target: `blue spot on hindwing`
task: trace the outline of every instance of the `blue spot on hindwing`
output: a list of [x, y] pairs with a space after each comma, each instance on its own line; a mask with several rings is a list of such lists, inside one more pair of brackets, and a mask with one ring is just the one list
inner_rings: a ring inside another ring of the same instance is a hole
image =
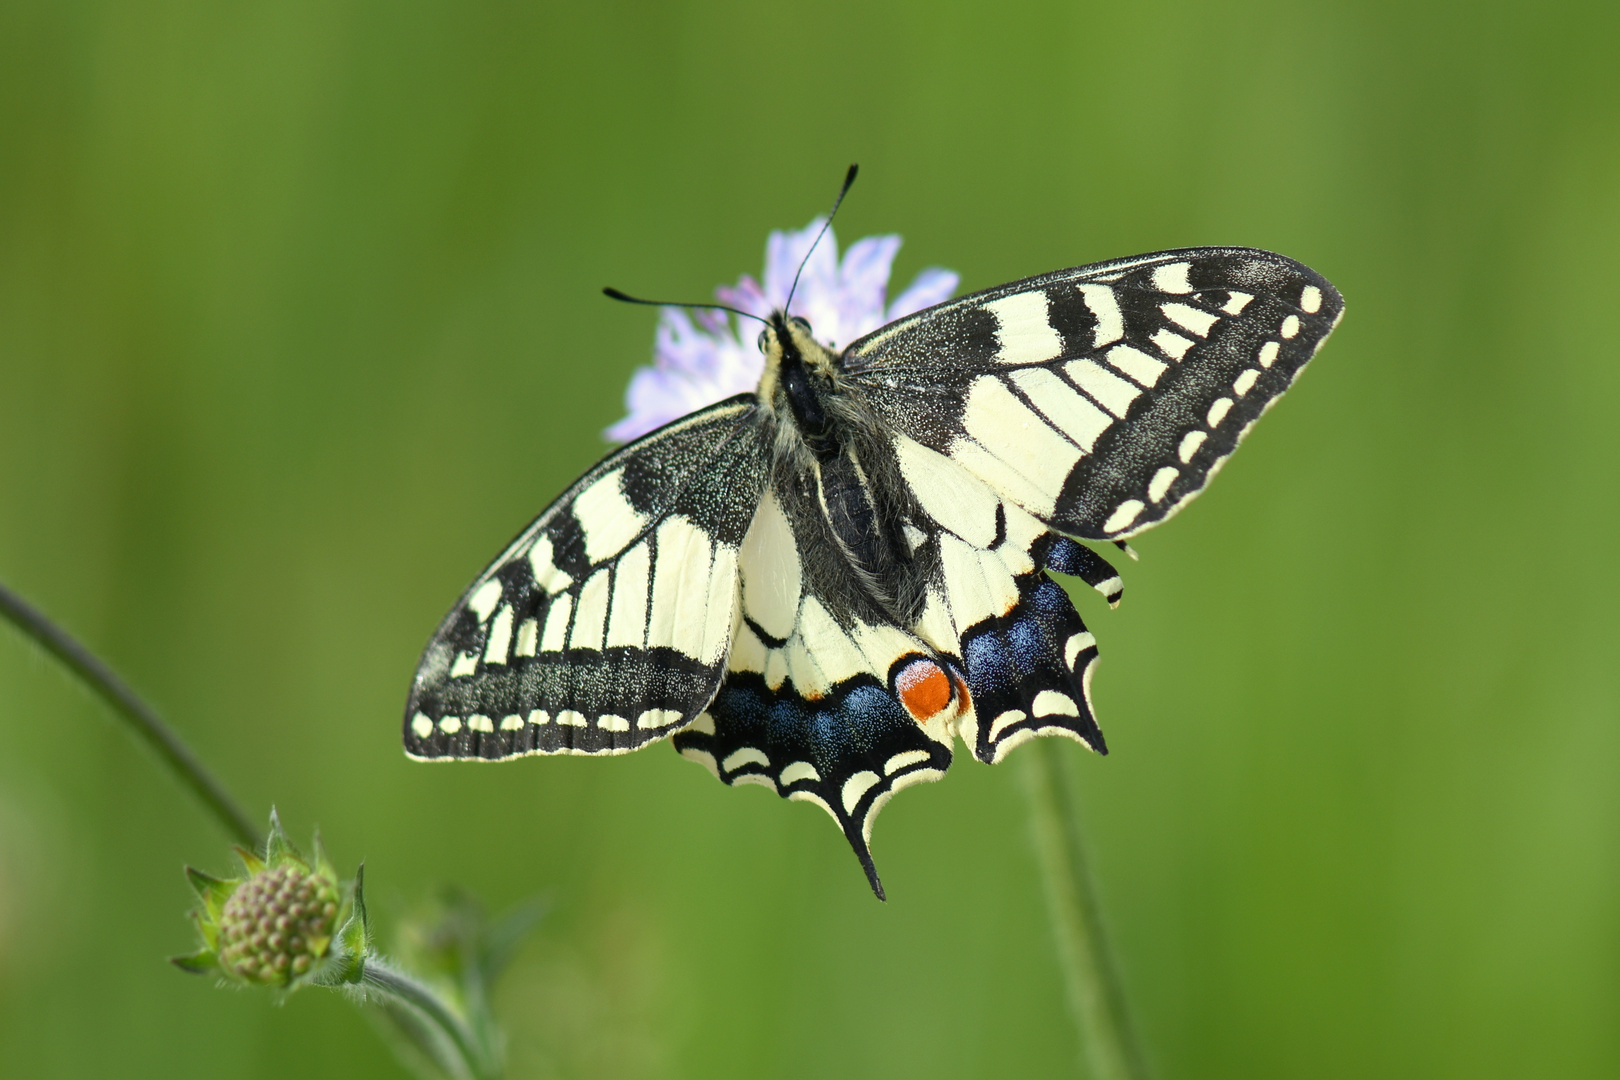
[[[1048, 621], [1055, 617], [1060, 618], [1073, 612], [1073, 606], [1067, 594], [1059, 585], [1047, 578], [1037, 578], [1034, 586], [1025, 593], [1025, 607], [1029, 616], [1034, 617], [1046, 616]], [[1016, 609], [1014, 615], [1019, 613]]]
[[754, 734], [763, 731], [768, 725], [767, 703], [753, 687], [728, 685], [720, 691], [711, 707], [711, 714], [725, 713], [742, 733]]
[[843, 716], [849, 721], [852, 744], [866, 751], [877, 745], [886, 730], [913, 728], [913, 723], [902, 707], [885, 689], [869, 683], [851, 688], [844, 702]]
[[1011, 687], [1014, 681], [1011, 662], [1004, 644], [993, 626], [986, 626], [965, 641], [964, 656], [970, 689], [976, 698], [981, 698], [986, 694]]
[[763, 713], [767, 718], [765, 725], [766, 731], [759, 733], [771, 741], [786, 740], [791, 741], [807, 728], [812, 715], [802, 698], [794, 696], [776, 697]]
[[1072, 576], [1082, 576], [1093, 560], [1097, 558], [1094, 553], [1074, 541], [1062, 536], [1054, 536], [1044, 556], [1044, 565], [1053, 571]]
[[1038, 670], [1049, 649], [1041, 630], [1032, 617], [1018, 617], [1016, 610], [1011, 625], [1006, 628], [1005, 636], [1010, 654], [1017, 669], [1025, 674]]

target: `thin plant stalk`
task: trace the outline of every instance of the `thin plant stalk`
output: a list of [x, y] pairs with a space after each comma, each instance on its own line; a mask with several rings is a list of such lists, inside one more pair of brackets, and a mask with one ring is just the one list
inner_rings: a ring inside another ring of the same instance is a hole
[[4, 585], [0, 583], [0, 612], [24, 633], [63, 663], [107, 702], [143, 742], [152, 748], [186, 788], [191, 791], [227, 833], [252, 851], [263, 847], [262, 833], [174, 731], [105, 664], [50, 619]]
[[454, 1073], [462, 1073], [471, 1080], [493, 1080], [501, 1075], [501, 1070], [465, 1023], [427, 986], [375, 957], [366, 959], [361, 979], [366, 988], [396, 1006], [403, 1005], [418, 1011], [455, 1057], [451, 1060], [438, 1062]]
[[1022, 755], [1036, 851], [1044, 880], [1048, 910], [1071, 1013], [1080, 1038], [1083, 1060], [1093, 1080], [1148, 1080], [1150, 1075], [1130, 1022], [1121, 982], [1108, 944], [1081, 837], [1074, 794], [1058, 738], [1040, 738]]

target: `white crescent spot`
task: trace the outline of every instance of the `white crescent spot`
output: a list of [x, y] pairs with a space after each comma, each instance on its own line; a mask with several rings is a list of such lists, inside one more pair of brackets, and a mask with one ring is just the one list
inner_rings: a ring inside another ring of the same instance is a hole
[[1082, 632], [1071, 636], [1065, 646], [1065, 656], [1066, 666], [1072, 670], [1080, 652], [1086, 649], [1094, 648], [1096, 644], [1094, 635], [1089, 632]]
[[861, 771], [850, 777], [843, 786], [841, 793], [841, 801], [846, 814], [852, 816], [862, 797], [875, 785], [879, 783], [881, 778], [873, 771]]
[[926, 750], [917, 749], [896, 754], [887, 760], [884, 767], [885, 775], [892, 775], [898, 771], [911, 765], [929, 760], [930, 756]]
[[1032, 707], [1035, 717], [1041, 717], [1061, 715], [1079, 717], [1079, 708], [1069, 695], [1050, 690], [1044, 690], [1036, 695]]
[[1122, 502], [1115, 510], [1105, 523], [1103, 528], [1105, 532], [1109, 533], [1121, 531], [1130, 526], [1145, 508], [1145, 504], [1139, 500], [1132, 499]]
[[780, 775], [780, 782], [783, 788], [801, 780], [819, 781], [821, 777], [815, 767], [808, 762], [802, 761], [796, 761], [784, 768]]
[[721, 762], [721, 770], [729, 774], [748, 764], [756, 764], [768, 768], [770, 764], [768, 756], [761, 750], [751, 747], [744, 747], [734, 752]]

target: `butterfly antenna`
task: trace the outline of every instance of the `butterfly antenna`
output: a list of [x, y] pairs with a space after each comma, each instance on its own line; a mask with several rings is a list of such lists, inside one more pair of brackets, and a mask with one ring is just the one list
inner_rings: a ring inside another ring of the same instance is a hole
[[633, 297], [617, 289], [610, 287], [603, 287], [603, 294], [614, 300], [631, 304], [654, 306], [665, 306], [695, 309], [714, 309], [729, 312], [745, 318], [767, 323], [767, 320], [748, 312], [727, 305], [716, 303], [694, 303], [652, 300]]
[[837, 198], [822, 227], [803, 259], [796, 273], [787, 299], [782, 308], [784, 313], [788, 311], [800, 277], [811, 255], [830, 226], [845, 196], [855, 180], [858, 172], [858, 164], [852, 163], [849, 167]]

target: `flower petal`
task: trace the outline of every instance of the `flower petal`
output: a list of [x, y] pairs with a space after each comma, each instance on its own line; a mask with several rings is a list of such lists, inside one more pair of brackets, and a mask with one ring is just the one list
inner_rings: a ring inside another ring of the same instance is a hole
[[773, 308], [780, 308], [785, 304], [796, 276], [806, 279], [805, 284], [816, 290], [836, 267], [836, 240], [830, 227], [827, 236], [806, 263], [806, 256], [826, 219], [817, 216], [804, 230], [793, 232], [773, 231], [768, 239], [764, 283], [764, 291]]
[[750, 275], [743, 275], [735, 287], [719, 286], [716, 290], [717, 298], [729, 305], [763, 318], [767, 317], [772, 311], [772, 305], [763, 288]]
[[[744, 274], [734, 286], [720, 286], [715, 293], [722, 303], [763, 319], [785, 305], [802, 261], [803, 269], [792, 299], [792, 313], [808, 319], [818, 340], [834, 348], [871, 332], [888, 321], [947, 299], [957, 286], [957, 274], [935, 268], [923, 271], [903, 294], [885, 307], [885, 296], [900, 238], [893, 235], [872, 236], [853, 243], [840, 262], [835, 234], [830, 227], [812, 252], [826, 219], [817, 216], [801, 231], [773, 231], [767, 241], [763, 282]], [[754, 344], [753, 327], [724, 311], [663, 308], [655, 337], [654, 364], [635, 371], [626, 390], [627, 415], [603, 433], [608, 440], [629, 441], [698, 409], [755, 388], [763, 372], [763, 359]]]
[[935, 266], [921, 271], [906, 290], [893, 300], [886, 314], [885, 323], [945, 301], [953, 295], [959, 283], [959, 274]]
[[840, 271], [840, 288], [845, 293], [863, 298], [876, 297], [881, 298], [887, 288], [893, 261], [903, 242], [898, 235], [889, 234], [863, 238], [850, 246], [843, 259]]
[[901, 245], [900, 237], [894, 235], [867, 237], [851, 246], [843, 260], [837, 297], [839, 302], [838, 325], [822, 335], [825, 339], [846, 343], [883, 325], [884, 302], [893, 260]]

